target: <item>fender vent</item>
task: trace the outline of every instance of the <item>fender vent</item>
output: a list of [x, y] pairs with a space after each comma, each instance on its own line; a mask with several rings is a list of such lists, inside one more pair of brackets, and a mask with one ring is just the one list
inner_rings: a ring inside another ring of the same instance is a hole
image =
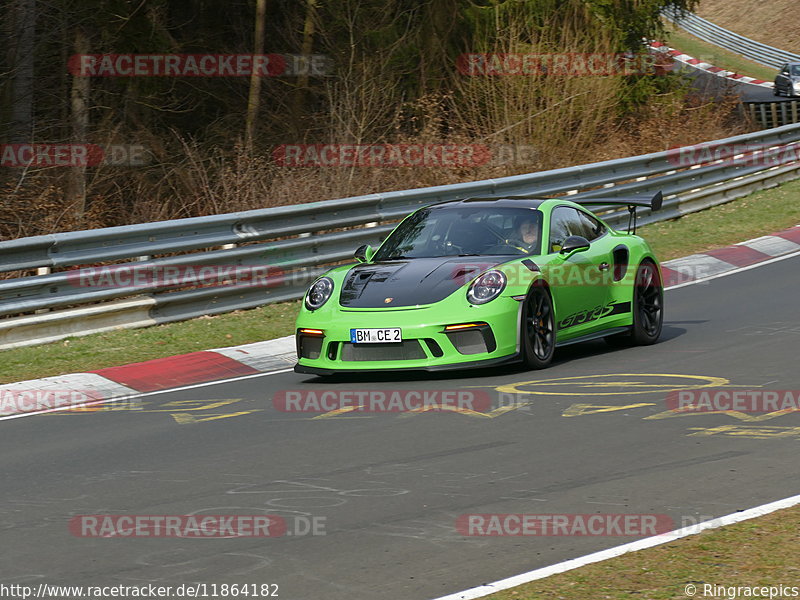
[[622, 280], [627, 272], [629, 259], [629, 252], [627, 247], [623, 245], [618, 245], [612, 250], [613, 258], [613, 280], [618, 281]]

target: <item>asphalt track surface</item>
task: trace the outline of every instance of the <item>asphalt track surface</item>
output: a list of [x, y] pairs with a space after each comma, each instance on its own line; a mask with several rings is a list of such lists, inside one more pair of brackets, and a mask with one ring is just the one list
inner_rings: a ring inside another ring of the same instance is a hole
[[[2, 474], [0, 584], [175, 585], [188, 582], [278, 584], [280, 599], [427, 599], [635, 540], [631, 537], [588, 536], [463, 537], [454, 529], [457, 516], [469, 513], [664, 513], [680, 525], [727, 514], [798, 493], [800, 415], [706, 414], [663, 418], [667, 390], [702, 385], [781, 390], [800, 390], [799, 345], [800, 256], [699, 284], [668, 291], [663, 341], [648, 348], [609, 350], [602, 341], [563, 349], [550, 369], [534, 372], [511, 369], [428, 376], [353, 378], [332, 383], [289, 372], [143, 397], [140, 405], [93, 412], [40, 415], [1, 422]], [[189, 539], [78, 538], [68, 533], [68, 519], [80, 514], [262, 514], [311, 515], [325, 518], [325, 535], [271, 538]], [[514, 385], [527, 405], [488, 416], [453, 413], [318, 415], [278, 412], [270, 401], [275, 391], [291, 389], [453, 389], [480, 386], [495, 398]]]
[[732, 95], [738, 95], [743, 102], [766, 103], [776, 103], [798, 101], [797, 97], [775, 96], [772, 87], [766, 87], [748, 84], [722, 77], [685, 65], [681, 69], [691, 81], [692, 87], [702, 95], [720, 98]]

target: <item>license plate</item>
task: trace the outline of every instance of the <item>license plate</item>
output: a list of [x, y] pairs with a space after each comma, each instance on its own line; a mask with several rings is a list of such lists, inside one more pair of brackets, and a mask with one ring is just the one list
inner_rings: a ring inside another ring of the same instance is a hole
[[402, 342], [402, 334], [400, 328], [386, 328], [382, 329], [376, 328], [362, 329], [350, 329], [351, 343], [373, 343]]

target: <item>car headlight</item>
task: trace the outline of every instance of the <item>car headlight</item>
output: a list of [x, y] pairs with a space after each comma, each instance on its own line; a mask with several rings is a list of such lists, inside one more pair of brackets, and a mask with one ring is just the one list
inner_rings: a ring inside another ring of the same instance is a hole
[[323, 306], [331, 296], [334, 288], [333, 281], [327, 277], [322, 277], [312, 284], [307, 293], [305, 299], [305, 306], [310, 310], [316, 310]]
[[506, 287], [507, 280], [505, 274], [500, 271], [494, 270], [490, 270], [478, 277], [470, 286], [467, 293], [467, 298], [471, 304], [485, 304], [498, 297]]

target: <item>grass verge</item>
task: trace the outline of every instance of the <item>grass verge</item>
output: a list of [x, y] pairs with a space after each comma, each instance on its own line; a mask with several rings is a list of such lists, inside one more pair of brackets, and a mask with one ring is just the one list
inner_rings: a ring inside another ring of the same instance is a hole
[[563, 573], [487, 596], [488, 600], [582, 600], [598, 598], [616, 600], [635, 598], [650, 600], [684, 599], [691, 597], [686, 593], [687, 585], [695, 586], [697, 598], [715, 598], [746, 597], [744, 593], [734, 596], [711, 589], [704, 589], [704, 585], [716, 585], [728, 588], [739, 586], [797, 586], [797, 555], [800, 550], [800, 536], [797, 526], [800, 508], [794, 507], [751, 520], [707, 531], [660, 546], [632, 553]]
[[762, 79], [768, 81], [774, 81], [777, 70], [749, 60], [739, 55], [704, 41], [677, 28], [669, 29], [665, 42], [670, 46], [691, 56], [727, 70], [733, 71], [739, 74]]
[[[238, 345], [289, 335], [293, 332], [299, 301], [267, 306], [256, 309], [136, 330], [122, 330], [73, 338], [50, 344], [0, 351], [0, 383], [5, 383], [125, 364], [213, 348]], [[662, 261], [727, 245], [790, 227], [800, 223], [800, 205], [795, 201], [800, 194], [800, 181], [794, 181], [773, 189], [762, 191], [732, 202], [676, 220], [642, 227], [639, 233], [648, 240]]]

